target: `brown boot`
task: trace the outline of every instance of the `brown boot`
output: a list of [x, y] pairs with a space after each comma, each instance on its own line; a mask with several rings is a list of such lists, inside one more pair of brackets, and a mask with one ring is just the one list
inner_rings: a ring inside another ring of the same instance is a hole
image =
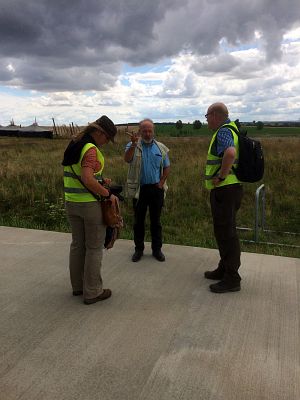
[[87, 305], [95, 303], [99, 301], [102, 301], [107, 299], [112, 296], [112, 291], [109, 289], [104, 289], [102, 293], [98, 296], [96, 298], [88, 299], [84, 299], [84, 304], [88, 304]]

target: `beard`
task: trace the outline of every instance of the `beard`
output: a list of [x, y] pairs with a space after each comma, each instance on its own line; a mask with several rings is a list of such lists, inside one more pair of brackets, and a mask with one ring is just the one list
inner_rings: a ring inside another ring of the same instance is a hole
[[147, 139], [144, 138], [142, 139], [145, 144], [151, 144], [153, 140], [153, 138]]

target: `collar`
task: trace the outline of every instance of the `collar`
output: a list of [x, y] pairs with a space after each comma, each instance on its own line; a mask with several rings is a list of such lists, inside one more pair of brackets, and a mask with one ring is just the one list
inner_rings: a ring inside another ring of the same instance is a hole
[[154, 139], [151, 139], [153, 140], [149, 143], [144, 142], [142, 138], [141, 143], [142, 145], [148, 147], [152, 146], [154, 143]]

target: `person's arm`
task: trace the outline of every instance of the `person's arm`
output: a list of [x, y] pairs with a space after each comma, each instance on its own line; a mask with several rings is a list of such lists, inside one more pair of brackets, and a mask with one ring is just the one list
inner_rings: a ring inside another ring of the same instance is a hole
[[131, 145], [126, 149], [124, 157], [125, 162], [129, 163], [132, 161], [137, 143], [139, 138], [137, 134], [133, 133], [131, 135], [130, 133], [131, 141]]
[[104, 197], [108, 197], [110, 194], [109, 190], [107, 189], [103, 186], [95, 179], [94, 175], [94, 171], [92, 168], [88, 167], [82, 167], [81, 175], [81, 179], [85, 186], [91, 191], [95, 194]]
[[168, 167], [163, 168], [163, 172], [159, 182], [157, 185], [158, 187], [162, 189], [165, 182], [170, 172], [170, 166], [166, 166]]
[[102, 167], [98, 163], [96, 149], [91, 147], [85, 154], [82, 160], [81, 165], [81, 179], [83, 183], [90, 191], [99, 196], [108, 197], [110, 194], [109, 190], [107, 189], [96, 180], [94, 176], [94, 172]]
[[217, 176], [212, 179], [214, 186], [217, 186], [226, 178], [230, 171], [235, 160], [236, 152], [236, 151], [235, 147], [228, 147], [224, 152], [224, 154], [222, 160], [221, 168]]

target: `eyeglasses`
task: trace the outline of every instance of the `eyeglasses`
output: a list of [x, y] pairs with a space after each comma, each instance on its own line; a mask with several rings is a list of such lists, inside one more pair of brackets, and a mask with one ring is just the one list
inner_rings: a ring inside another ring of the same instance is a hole
[[210, 112], [206, 114], [205, 115], [206, 120], [207, 118], [210, 114], [214, 113], [214, 111], [213, 111]]

